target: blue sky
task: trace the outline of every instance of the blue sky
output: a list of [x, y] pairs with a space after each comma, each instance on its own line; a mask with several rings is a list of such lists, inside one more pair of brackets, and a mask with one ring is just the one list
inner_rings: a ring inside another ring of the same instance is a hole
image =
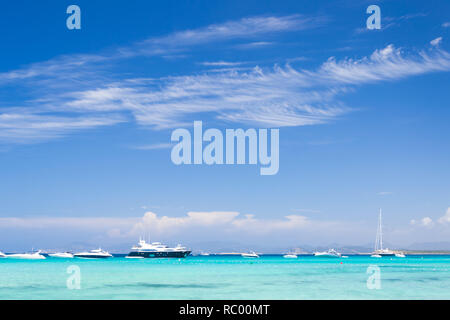
[[[138, 1], [118, 4], [101, 1], [77, 1], [82, 13], [82, 30], [66, 29], [66, 6], [75, 3], [63, 1], [44, 2], [18, 1], [3, 4], [0, 16], [2, 43], [0, 70], [0, 250], [24, 250], [32, 247], [55, 248], [59, 246], [100, 245], [113, 249], [133, 243], [140, 234], [150, 232], [153, 239], [208, 247], [208, 241], [287, 245], [368, 244], [374, 240], [378, 207], [384, 209], [387, 241], [399, 247], [418, 242], [443, 242], [450, 236], [449, 140], [450, 18], [450, 6], [447, 2], [397, 1], [335, 1], [331, 2], [283, 1], [264, 3], [257, 1]], [[193, 120], [202, 120], [205, 128], [280, 128], [280, 170], [275, 176], [261, 176], [256, 165], [175, 166], [170, 159], [170, 133], [177, 128], [192, 129]], [[372, 4], [380, 5], [382, 30], [366, 30], [366, 8]]]

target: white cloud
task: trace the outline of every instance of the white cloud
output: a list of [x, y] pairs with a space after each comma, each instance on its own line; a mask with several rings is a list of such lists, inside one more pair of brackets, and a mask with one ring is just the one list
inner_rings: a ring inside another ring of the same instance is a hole
[[444, 27], [450, 27], [450, 22], [446, 22], [441, 25]]
[[123, 117], [119, 115], [110, 114], [106, 115], [86, 115], [73, 117], [65, 116], [51, 116], [43, 114], [11, 113], [0, 113], [0, 141], [14, 142], [18, 143], [23, 142], [30, 142], [45, 139], [54, 138], [77, 130], [88, 129], [105, 126], [109, 126], [126, 121]]
[[[20, 238], [23, 246], [47, 247], [59, 243], [61, 238], [70, 247], [80, 245], [84, 247], [101, 245], [107, 247], [119, 245], [125, 251], [141, 236], [151, 236], [152, 240], [189, 242], [200, 242], [204, 243], [221, 242], [241, 243], [242, 245], [259, 243], [261, 247], [270, 247], [275, 243], [282, 245], [296, 244], [325, 245], [332, 243], [363, 245], [372, 242], [375, 229], [373, 225], [356, 221], [322, 220], [310, 218], [303, 215], [282, 215], [265, 218], [250, 214], [243, 214], [233, 211], [222, 211], [200, 212], [192, 211], [180, 216], [167, 216], [149, 212], [140, 217], [26, 217], [22, 218], [6, 217], [0, 218], [0, 239], [3, 244], [6, 240], [10, 245]], [[412, 220], [411, 224], [421, 228], [390, 227], [386, 234], [386, 240], [392, 243], [401, 243], [405, 244], [432, 238], [436, 241], [445, 241], [448, 237], [449, 228], [437, 228], [437, 224], [428, 216], [419, 220]], [[450, 207], [442, 218], [441, 223], [450, 223]], [[28, 243], [20, 237], [25, 233], [35, 241]]]
[[[275, 127], [313, 125], [326, 123], [339, 117], [352, 110], [338, 100], [338, 96], [352, 91], [353, 86], [380, 81], [394, 80], [425, 73], [450, 70], [450, 54], [438, 48], [416, 54], [405, 53], [391, 45], [379, 50], [365, 58], [336, 60], [333, 56], [319, 67], [310, 70], [296, 69], [289, 65], [263, 69], [257, 66], [250, 70], [224, 69], [186, 75], [153, 78], [150, 74], [137, 78], [129, 78], [112, 72], [107, 67], [119, 65], [139, 55], [161, 55], [171, 51], [184, 50], [184, 47], [237, 38], [251, 38], [273, 32], [289, 31], [315, 27], [321, 24], [320, 19], [295, 15], [280, 17], [254, 17], [171, 34], [164, 37], [152, 38], [137, 44], [121, 48], [109, 54], [65, 56], [22, 69], [0, 74], [0, 83], [13, 83], [23, 87], [25, 94], [33, 97], [18, 107], [3, 107], [0, 117], [0, 140], [11, 142], [30, 142], [58, 137], [76, 130], [112, 125], [126, 121], [134, 121], [143, 126], [164, 129], [188, 125], [194, 115], [207, 113], [219, 120], [248, 125]], [[218, 61], [203, 63], [222, 67], [234, 62]], [[26, 113], [19, 118], [17, 110]]]
[[65, 110], [84, 111], [126, 110], [132, 113], [138, 123], [159, 128], [166, 128], [184, 125], [187, 117], [193, 114], [206, 112], [214, 114], [219, 119], [235, 122], [250, 123], [265, 126], [298, 126], [324, 123], [351, 110], [337, 101], [337, 95], [347, 92], [348, 86], [387, 80], [394, 80], [414, 75], [437, 71], [450, 71], [450, 55], [446, 52], [438, 49], [428, 52], [421, 52], [417, 55], [405, 55], [391, 44], [383, 49], [377, 50], [369, 57], [365, 57], [358, 60], [346, 59], [338, 61], [332, 57], [316, 70], [297, 70], [289, 65], [283, 67], [275, 66], [272, 70], [256, 67], [252, 70], [243, 72], [235, 71], [171, 77], [153, 81], [149, 84], [125, 87], [126, 83], [116, 83], [115, 87], [100, 88], [73, 93], [71, 99], [61, 105]]
[[0, 229], [12, 229], [16, 228], [27, 229], [50, 229], [55, 228], [55, 230], [66, 229], [77, 229], [88, 230], [107, 231], [111, 229], [120, 229], [129, 228], [139, 222], [140, 218], [133, 217], [131, 218], [97, 217], [24, 217], [20, 218], [12, 217], [0, 217]]
[[384, 191], [380, 191], [382, 192], [378, 192], [377, 195], [384, 196], [388, 195], [392, 195], [393, 193], [394, 192]]
[[[70, 80], [79, 81], [80, 76], [92, 75], [89, 69], [101, 63], [117, 63], [122, 59], [129, 59], [139, 56], [158, 56], [167, 57], [172, 53], [178, 56], [178, 52], [183, 51], [190, 46], [196, 46], [208, 43], [224, 41], [232, 39], [246, 39], [272, 33], [285, 32], [315, 28], [323, 24], [325, 20], [320, 17], [309, 17], [301, 15], [291, 15], [287, 16], [264, 16], [244, 18], [236, 21], [230, 21], [220, 24], [215, 24], [202, 28], [175, 32], [166, 36], [149, 38], [134, 44], [114, 50], [107, 51], [97, 54], [82, 54], [61, 56], [47, 61], [32, 64], [28, 67], [3, 73], [0, 73], [0, 82], [29, 79], [39, 77], [52, 77], [60, 79], [66, 82]], [[94, 75], [100, 70], [96, 69]]]
[[169, 143], [160, 143], [158, 144], [144, 145], [132, 147], [133, 149], [140, 150], [151, 150], [166, 149], [171, 148], [173, 145]]
[[450, 206], [447, 210], [445, 215], [439, 218], [438, 222], [444, 224], [450, 223]]
[[388, 80], [396, 80], [410, 76], [439, 71], [450, 71], [450, 54], [445, 51], [437, 49], [429, 52], [422, 51], [417, 55], [408, 55], [402, 54], [402, 51], [390, 44], [386, 47], [376, 51], [369, 57], [365, 57], [358, 60], [350, 59], [346, 59], [341, 61], [331, 58], [325, 63], [321, 67], [317, 74], [310, 74], [322, 81], [329, 81], [341, 84], [360, 84]]
[[442, 41], [442, 37], [437, 37], [439, 38], [436, 38], [431, 41], [430, 42], [431, 45], [434, 46], [438, 46]]
[[260, 235], [265, 234], [282, 235], [286, 232], [292, 232], [297, 233], [301, 231], [315, 233], [333, 229], [339, 231], [353, 229], [349, 224], [338, 222], [313, 220], [301, 215], [287, 215], [279, 218], [261, 219], [251, 214], [242, 215], [238, 212], [227, 211], [196, 212], [192, 211], [185, 215], [177, 217], [159, 216], [152, 212], [146, 212], [143, 217], [118, 218], [110, 217], [30, 217], [20, 218], [8, 217], [0, 218], [0, 229], [9, 229], [46, 230], [50, 235], [53, 230], [81, 230], [98, 232], [111, 237], [128, 238], [133, 239], [149, 233], [157, 237], [169, 234], [204, 233], [212, 236], [216, 235], [220, 237], [226, 234], [243, 235]]
[[231, 21], [220, 24], [215, 24], [202, 28], [178, 32], [169, 35], [165, 37], [148, 39], [141, 43], [146, 51], [148, 47], [153, 48], [156, 44], [158, 51], [162, 48], [177, 46], [197, 45], [209, 42], [215, 42], [230, 39], [249, 38], [264, 34], [298, 30], [304, 30], [318, 27], [324, 23], [325, 19], [321, 17], [309, 17], [301, 15], [292, 15], [288, 16], [267, 16], [244, 18], [237, 21]]
[[201, 64], [205, 66], [225, 67], [233, 66], [237, 66], [242, 64], [242, 62], [233, 62], [221, 61], [217, 61], [215, 62], [202, 62]]
[[421, 224], [424, 226], [429, 227], [427, 226], [432, 226], [433, 224], [433, 220], [429, 217], [425, 217], [421, 220]]
[[[435, 226], [435, 224], [432, 218], [428, 217], [425, 217], [418, 221], [414, 220], [411, 220], [411, 224], [413, 225], [417, 225], [421, 226], [430, 227]], [[450, 207], [449, 207], [444, 215], [438, 219], [437, 220], [438, 223], [442, 225], [450, 224]]]
[[275, 44], [275, 42], [263, 41], [254, 41], [256, 42], [252, 42], [238, 45], [235, 47], [242, 49], [253, 49], [270, 46]]

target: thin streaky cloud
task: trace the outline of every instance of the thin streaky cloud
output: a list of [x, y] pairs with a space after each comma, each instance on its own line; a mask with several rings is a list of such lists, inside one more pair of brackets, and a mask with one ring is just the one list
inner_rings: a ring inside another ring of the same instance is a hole
[[[33, 65], [34, 71], [24, 70], [0, 75], [0, 79], [10, 79], [24, 84], [24, 77], [36, 77], [44, 72], [46, 76], [28, 82], [33, 87], [27, 93], [35, 98], [25, 101], [19, 108], [26, 110], [26, 116], [16, 119], [17, 112], [13, 109], [3, 108], [0, 120], [0, 137], [5, 141], [49, 139], [81, 129], [112, 125], [125, 121], [135, 121], [140, 125], [162, 130], [186, 125], [193, 116], [207, 112], [217, 119], [228, 122], [266, 127], [277, 127], [315, 125], [330, 122], [353, 110], [339, 101], [339, 96], [350, 93], [355, 86], [382, 81], [392, 81], [420, 74], [450, 70], [450, 53], [435, 46], [417, 53], [405, 52], [391, 44], [382, 49], [376, 50], [369, 56], [358, 59], [337, 59], [332, 57], [316, 68], [308, 70], [294, 68], [290, 65], [261, 68], [257, 66], [249, 70], [236, 69], [157, 78], [142, 76], [138, 78], [128, 77], [105, 71], [103, 65], [86, 67], [94, 59], [90, 56], [78, 55], [83, 58], [75, 63], [68, 57], [60, 58], [55, 66], [48, 62]], [[303, 27], [308, 19], [302, 19], [298, 16], [280, 17], [250, 18], [227, 24], [222, 28], [217, 25], [197, 30], [173, 34], [152, 42], [162, 44], [180, 39], [197, 44], [205, 43], [216, 32], [221, 38], [248, 36], [252, 28], [256, 28], [253, 34], [260, 34], [259, 26], [267, 22], [264, 30], [285, 31]], [[68, 81], [61, 81], [65, 74], [59, 72], [71, 67], [82, 68]], [[128, 60], [111, 60], [107, 63], [121, 63]], [[105, 62], [105, 56], [99, 56], [97, 62]]]
[[258, 42], [253, 42], [236, 45], [237, 48], [244, 49], [258, 49], [258, 48], [270, 46], [275, 45], [275, 42], [263, 41], [256, 41]]
[[439, 38], [436, 38], [431, 41], [430, 42], [431, 45], [433, 46], [437, 46], [441, 43], [443, 38], [441, 37], [437, 37]]
[[106, 126], [111, 126], [126, 121], [124, 117], [112, 114], [104, 115], [86, 115], [73, 117], [65, 116], [50, 116], [42, 114], [30, 114], [2, 113], [0, 116], [0, 142], [9, 143], [24, 143], [37, 142], [43, 140], [57, 138], [72, 132]]
[[86, 68], [101, 63], [108, 64], [123, 59], [129, 59], [139, 56], [160, 56], [164, 57], [177, 56], [183, 56], [180, 52], [185, 51], [187, 47], [235, 39], [247, 39], [272, 33], [287, 32], [311, 29], [323, 25], [327, 20], [323, 17], [309, 17], [297, 14], [286, 16], [264, 16], [245, 18], [235, 21], [231, 21], [220, 24], [215, 24], [202, 28], [176, 32], [166, 36], [149, 38], [139, 42], [113, 50], [108, 50], [98, 54], [82, 55], [83, 54], [62, 56], [43, 62], [39, 62], [24, 68], [3, 73], [0, 73], [0, 82], [10, 81], [33, 78], [41, 76], [55, 77], [62, 74], [66, 77], [71, 73], [76, 76]]
[[145, 145], [137, 146], [132, 147], [132, 149], [139, 150], [153, 150], [164, 149], [168, 149], [172, 147], [173, 145], [174, 144], [166, 143], [160, 143], [158, 144]]
[[242, 62], [236, 62], [220, 61], [217, 61], [213, 62], [203, 62], [199, 64], [206, 66], [220, 67], [224, 66], [225, 67], [236, 66], [241, 65], [244, 63]]

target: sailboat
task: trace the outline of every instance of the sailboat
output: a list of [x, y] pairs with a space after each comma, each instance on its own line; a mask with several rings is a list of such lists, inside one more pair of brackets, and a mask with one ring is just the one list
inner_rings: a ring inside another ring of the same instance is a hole
[[371, 256], [371, 257], [378, 258], [385, 256], [394, 256], [395, 252], [387, 248], [383, 248], [383, 243], [382, 222], [382, 212], [380, 208], [379, 217], [375, 245], [375, 249]]

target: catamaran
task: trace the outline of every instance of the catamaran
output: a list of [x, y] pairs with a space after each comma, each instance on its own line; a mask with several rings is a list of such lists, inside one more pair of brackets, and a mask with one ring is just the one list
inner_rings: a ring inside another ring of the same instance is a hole
[[378, 224], [374, 251], [371, 256], [377, 258], [385, 256], [394, 256], [395, 252], [387, 248], [383, 248], [383, 243], [382, 222], [382, 215], [381, 208], [379, 214], [379, 219]]

